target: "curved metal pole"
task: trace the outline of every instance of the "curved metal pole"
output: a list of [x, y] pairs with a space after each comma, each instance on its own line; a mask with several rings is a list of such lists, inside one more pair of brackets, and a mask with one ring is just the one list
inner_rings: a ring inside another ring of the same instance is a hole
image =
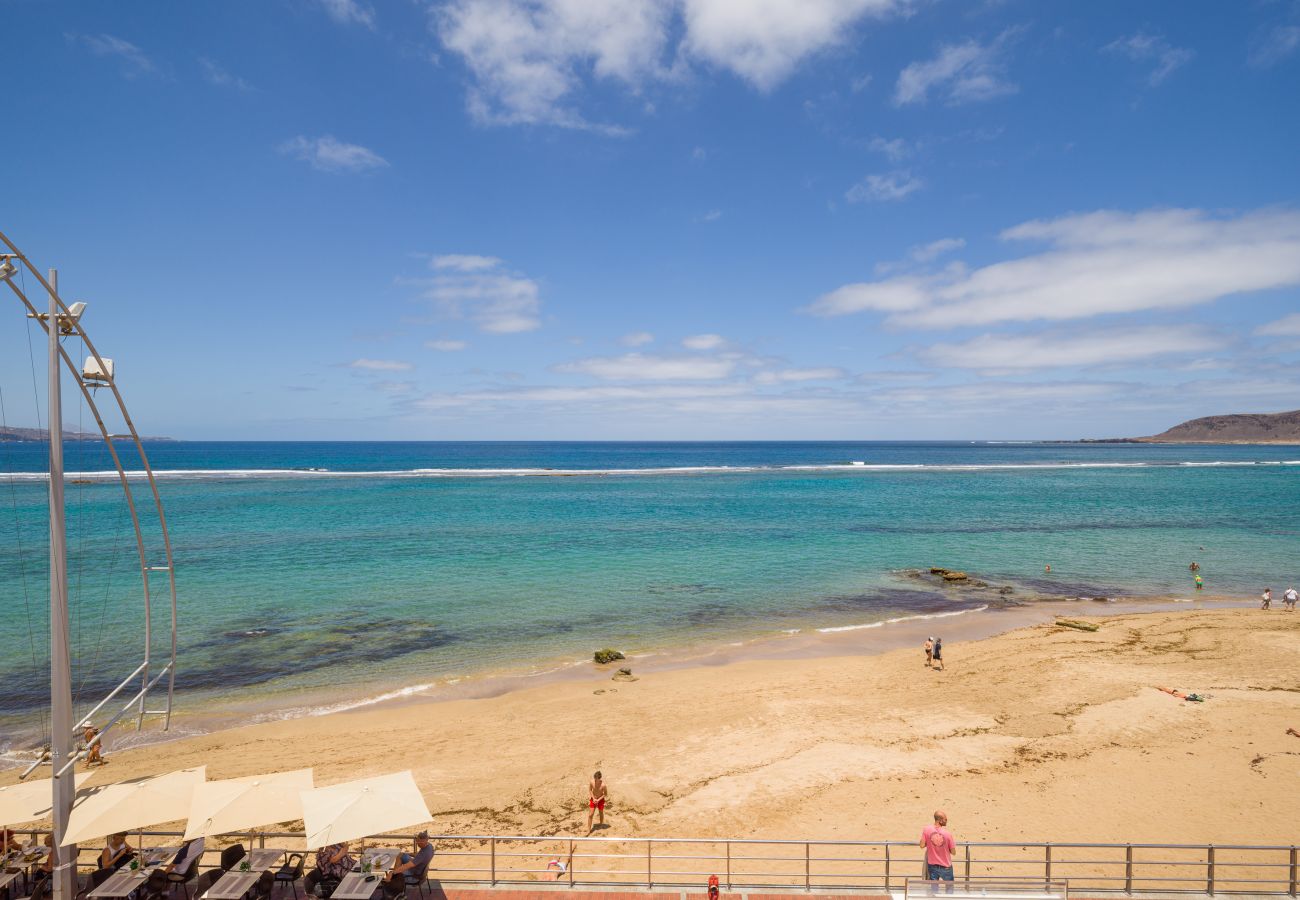
[[[93, 415], [112, 459], [125, 495], [132, 519], [140, 561], [145, 609], [145, 661], [140, 673], [142, 687], [137, 718], [137, 730], [141, 727], [147, 708], [147, 693], [152, 684], [149, 677], [152, 637], [150, 573], [163, 568], [168, 574], [171, 614], [169, 676], [164, 728], [169, 728], [174, 688], [177, 641], [177, 601], [173, 554], [160, 492], [141, 439], [113, 378], [108, 376], [105, 384], [111, 391], [141, 460], [142, 467], [150, 488], [159, 520], [166, 565], [158, 568], [150, 565], [133, 493], [114, 443], [79, 367], [60, 344], [59, 353], [75, 379]], [[4, 233], [0, 231], [0, 240], [55, 300], [56, 305], [77, 336], [81, 338], [102, 372], [108, 373], [108, 367], [78, 320], [72, 319], [67, 307], [50, 284]], [[11, 289], [46, 331], [59, 323], [46, 322], [11, 278], [7, 280]]]

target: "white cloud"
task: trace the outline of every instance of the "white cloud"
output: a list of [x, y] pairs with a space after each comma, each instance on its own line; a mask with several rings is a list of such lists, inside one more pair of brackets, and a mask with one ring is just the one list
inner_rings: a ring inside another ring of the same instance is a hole
[[462, 254], [434, 255], [430, 261], [430, 267], [436, 270], [451, 270], [463, 272], [472, 272], [488, 270], [501, 265], [502, 260], [496, 257]]
[[122, 74], [129, 79], [155, 72], [156, 68], [147, 55], [137, 46], [125, 40], [109, 34], [102, 33], [95, 35], [64, 35], [70, 40], [79, 42], [97, 56], [116, 57], [122, 63]]
[[725, 343], [725, 339], [721, 336], [716, 334], [700, 334], [686, 337], [681, 342], [684, 347], [688, 349], [702, 351], [715, 349], [720, 347]]
[[400, 283], [417, 285], [423, 289], [422, 296], [434, 302], [444, 315], [457, 319], [468, 319], [483, 332], [498, 334], [515, 333], [534, 330], [540, 326], [540, 290], [536, 281], [506, 269], [503, 262], [495, 257], [457, 254], [434, 256], [429, 263], [437, 274], [425, 279], [399, 279]]
[[320, 5], [331, 19], [340, 24], [346, 25], [357, 24], [372, 30], [375, 28], [375, 14], [373, 8], [359, 0], [318, 0]]
[[712, 209], [698, 216], [697, 221], [704, 223], [709, 223], [717, 221], [724, 215], [720, 209]]
[[871, 151], [883, 154], [891, 161], [896, 163], [911, 155], [912, 149], [908, 142], [902, 138], [886, 139], [876, 135], [868, 142], [868, 147]]
[[621, 337], [620, 342], [626, 346], [632, 347], [636, 347], [651, 343], [655, 339], [652, 333], [644, 331], [639, 331], [626, 334]]
[[866, 73], [853, 79], [850, 85], [851, 92], [855, 94], [861, 93], [867, 90], [874, 80], [872, 73]]
[[585, 374], [604, 380], [641, 381], [667, 381], [688, 380], [697, 381], [718, 380], [728, 377], [735, 368], [735, 360], [712, 357], [690, 356], [661, 356], [634, 352], [615, 357], [594, 357], [554, 366], [555, 371], [574, 374]]
[[909, 258], [914, 261], [923, 263], [932, 261], [937, 258], [965, 247], [966, 241], [961, 238], [944, 238], [922, 245], [912, 247], [909, 252]]
[[867, 16], [884, 16], [906, 5], [895, 0], [683, 0], [685, 33], [683, 48], [690, 56], [731, 71], [762, 91], [770, 90], [790, 75], [800, 62], [809, 56], [845, 41], [856, 24]]
[[961, 343], [936, 344], [919, 353], [922, 359], [936, 366], [991, 371], [1004, 371], [1066, 367], [1085, 367], [1134, 363], [1172, 355], [1201, 353], [1222, 348], [1223, 340], [1200, 326], [1175, 326], [1152, 325], [1079, 333], [999, 335], [986, 334]]
[[1177, 69], [1191, 61], [1195, 54], [1191, 49], [1173, 47], [1163, 36], [1150, 34], [1140, 31], [1132, 35], [1119, 38], [1104, 47], [1103, 51], [1124, 56], [1135, 62], [1153, 63], [1154, 67], [1147, 76], [1148, 83], [1152, 86], [1158, 85]]
[[756, 383], [765, 385], [797, 382], [839, 380], [847, 377], [847, 373], [842, 369], [835, 367], [811, 367], [807, 368], [793, 368], [761, 372], [753, 378]]
[[247, 92], [254, 90], [253, 86], [242, 78], [233, 75], [218, 64], [205, 57], [199, 57], [198, 61], [205, 79], [211, 84], [224, 87], [232, 87], [238, 90]]
[[425, 346], [430, 349], [441, 352], [453, 352], [463, 350], [469, 345], [464, 340], [439, 339], [425, 341]]
[[1258, 68], [1264, 68], [1277, 64], [1300, 48], [1300, 25], [1280, 25], [1272, 28], [1264, 39], [1253, 49], [1248, 58], [1250, 64]]
[[868, 175], [861, 181], [850, 188], [844, 196], [849, 203], [858, 203], [901, 200], [924, 186], [924, 180], [912, 175], [909, 170], [897, 170], [888, 173]]
[[461, 56], [475, 78], [466, 102], [473, 117], [483, 124], [545, 124], [618, 133], [619, 129], [594, 125], [572, 107], [570, 96], [581, 86], [584, 76], [621, 82], [633, 89], [641, 80], [658, 77], [666, 41], [670, 6], [658, 0], [607, 0], [598, 4], [565, 0], [455, 0], [434, 12], [434, 25], [445, 47]]
[[898, 106], [927, 102], [931, 93], [942, 94], [949, 105], [988, 100], [1017, 92], [1018, 87], [1005, 77], [1005, 66], [1001, 58], [1004, 46], [1015, 33], [1008, 30], [987, 46], [973, 40], [942, 46], [934, 59], [911, 63], [900, 72], [895, 88], [894, 103]]
[[402, 361], [361, 358], [348, 363], [347, 367], [360, 370], [382, 372], [408, 371], [413, 369], [413, 364]]
[[628, 129], [593, 122], [577, 109], [577, 98], [588, 81], [613, 82], [636, 96], [650, 86], [679, 80], [696, 62], [732, 72], [759, 90], [769, 90], [789, 76], [802, 61], [822, 50], [844, 43], [860, 20], [906, 10], [911, 0], [601, 0], [453, 0], [433, 10], [431, 24], [446, 48], [461, 57], [474, 78], [466, 102], [473, 118], [484, 124], [544, 124], [623, 135]]
[[891, 324], [927, 328], [957, 327], [1015, 321], [1076, 319], [1105, 314], [1179, 308], [1210, 302], [1229, 295], [1300, 284], [1300, 212], [1271, 209], [1218, 218], [1196, 209], [1167, 209], [1133, 213], [1102, 211], [1027, 222], [1003, 232], [1004, 241], [1032, 241], [1047, 244], [1044, 250], [972, 270], [956, 263], [930, 275], [911, 274], [844, 286], [817, 299], [807, 310], [818, 315], [833, 316], [868, 310], [886, 313]]
[[1300, 336], [1300, 313], [1294, 313], [1265, 324], [1256, 329], [1255, 334], [1262, 336]]
[[335, 173], [360, 173], [386, 167], [390, 164], [379, 155], [363, 146], [341, 142], [329, 135], [316, 138], [299, 136], [283, 143], [278, 148], [280, 153], [306, 162], [319, 171]]

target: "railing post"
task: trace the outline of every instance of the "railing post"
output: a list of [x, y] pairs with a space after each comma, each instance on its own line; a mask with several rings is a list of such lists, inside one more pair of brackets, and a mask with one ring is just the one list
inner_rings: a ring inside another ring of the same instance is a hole
[[[726, 841], [726, 882], [728, 890], [732, 889], [731, 872], [731, 841]], [[1293, 850], [1293, 887], [1294, 885], [1294, 863], [1295, 855]]]
[[493, 836], [489, 838], [490, 846], [490, 880], [492, 885], [495, 886], [497, 882], [496, 863], [496, 838]]
[[1126, 844], [1125, 865], [1125, 892], [1131, 895], [1133, 886], [1133, 848], [1131, 844]]
[[1215, 849], [1213, 844], [1207, 845], [1207, 882], [1206, 893], [1212, 896], [1215, 892]]
[[652, 875], [652, 841], [646, 840], [646, 856], [647, 878], [647, 888], [652, 889], [653, 882]]
[[967, 843], [964, 846], [964, 877], [966, 882], [968, 883], [971, 876], [971, 868], [970, 845], [971, 844]]
[[810, 893], [811, 887], [810, 860], [810, 843], [805, 841], [805, 891]]
[[1045, 880], [1050, 882], [1052, 873], [1052, 846], [1049, 842], [1044, 845], [1045, 849]]
[[575, 844], [573, 839], [569, 839], [569, 845], [568, 864], [567, 869], [569, 885], [572, 888], [574, 884], [574, 864], [573, 864], [575, 849]]
[[886, 842], [884, 846], [885, 854], [885, 889], [886, 893], [890, 893], [891, 889], [891, 861], [890, 844]]
[[1292, 845], [1290, 849], [1289, 860], [1289, 894], [1293, 897], [1297, 896], [1297, 864], [1298, 860], [1297, 847]]

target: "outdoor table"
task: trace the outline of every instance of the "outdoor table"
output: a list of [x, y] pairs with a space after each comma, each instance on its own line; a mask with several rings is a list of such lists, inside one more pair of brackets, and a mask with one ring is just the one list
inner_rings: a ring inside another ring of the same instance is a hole
[[203, 900], [238, 900], [248, 893], [263, 875], [263, 871], [245, 871], [233, 870], [225, 873], [203, 894]]
[[132, 869], [124, 867], [86, 895], [91, 898], [122, 898], [128, 896], [146, 882], [151, 872], [159, 868], [155, 866]]
[[[283, 849], [265, 848], [251, 850], [246, 858], [252, 871], [263, 872], [267, 871], [279, 863], [287, 851]], [[237, 868], [243, 865], [242, 859]]]
[[331, 896], [333, 900], [368, 900], [382, 885], [383, 873], [379, 872], [366, 873], [359, 871], [353, 871], [344, 877]]
[[370, 862], [372, 868], [388, 869], [393, 866], [402, 851], [394, 848], [374, 847], [365, 850], [362, 855], [362, 862]]
[[0, 889], [1, 891], [23, 874], [22, 870], [7, 871], [9, 872], [0, 871]]

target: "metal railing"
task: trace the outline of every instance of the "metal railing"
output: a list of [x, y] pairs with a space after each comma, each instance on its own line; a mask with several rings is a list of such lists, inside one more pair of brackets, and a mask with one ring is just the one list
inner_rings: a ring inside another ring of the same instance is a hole
[[[429, 877], [444, 884], [508, 885], [559, 883], [574, 887], [699, 888], [715, 873], [726, 890], [851, 890], [881, 894], [902, 889], [907, 879], [922, 876], [922, 849], [911, 841], [849, 841], [481, 835], [432, 835], [436, 853]], [[1068, 880], [1071, 894], [1180, 894], [1297, 896], [1300, 856], [1295, 845], [1031, 842], [961, 842], [953, 861], [959, 882], [994, 878]], [[305, 843], [304, 832], [258, 831], [225, 835], [208, 840], [204, 862], [214, 861], [223, 847], [240, 841], [250, 848], [278, 847], [299, 852]], [[182, 832], [147, 830], [131, 834], [136, 844], [179, 843]], [[367, 844], [410, 844], [412, 834], [385, 834], [367, 838]], [[79, 867], [85, 871], [95, 867], [84, 848]], [[18, 832], [40, 839], [48, 831], [23, 829]]]

